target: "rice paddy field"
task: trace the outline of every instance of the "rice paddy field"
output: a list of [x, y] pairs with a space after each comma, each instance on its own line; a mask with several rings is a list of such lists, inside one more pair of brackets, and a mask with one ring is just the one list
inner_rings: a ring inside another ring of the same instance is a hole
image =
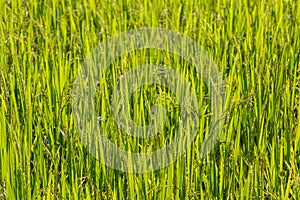
[[[300, 199], [300, 126], [299, 122], [300, 100], [300, 1], [292, 0], [202, 0], [164, 1], [160, 0], [146, 1], [120, 0], [50, 0], [0, 0], [0, 199], [179, 199]], [[131, 118], [135, 123], [144, 126], [151, 121], [150, 106], [160, 103], [166, 115], [163, 127], [155, 137], [139, 138], [129, 136], [116, 124], [110, 103], [114, 89], [123, 75], [145, 63], [168, 65], [185, 77], [196, 93], [200, 116], [195, 138], [186, 152], [168, 166], [155, 170], [142, 173], [133, 173], [114, 169], [97, 160], [83, 143], [76, 125], [73, 109], [73, 89], [83, 62], [97, 46], [114, 36], [126, 31], [145, 27], [169, 29], [188, 36], [198, 43], [213, 59], [224, 82], [226, 106], [222, 131], [216, 143], [205, 156], [198, 155], [203, 139], [209, 132], [209, 123], [213, 115], [209, 88], [190, 63], [173, 53], [157, 49], [142, 49], [126, 53], [112, 63], [98, 81], [94, 99], [95, 111], [105, 136], [121, 148], [133, 152], [151, 152], [161, 148], [170, 142], [181, 122], [178, 116], [181, 109], [179, 101], [173, 91], [159, 84], [145, 84], [133, 93], [128, 104]]]

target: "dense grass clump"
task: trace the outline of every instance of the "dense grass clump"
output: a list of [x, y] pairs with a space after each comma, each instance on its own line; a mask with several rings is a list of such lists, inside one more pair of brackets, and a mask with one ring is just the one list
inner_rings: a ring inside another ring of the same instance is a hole
[[[0, 2], [0, 199], [264, 199], [300, 199], [300, 127], [299, 123], [300, 99], [300, 1], [263, 0], [259, 1], [237, 0], [230, 1], [222, 0], [151, 1], [115, 0], [77, 0], [59, 1], [9, 0]], [[208, 89], [204, 82], [196, 76], [193, 67], [176, 55], [154, 49], [131, 52], [114, 62], [100, 82], [95, 101], [98, 106], [97, 112], [101, 117], [100, 124], [107, 131], [107, 136], [122, 148], [138, 152], [149, 152], [164, 146], [173, 136], [178, 124], [178, 113], [180, 109], [176, 97], [169, 89], [159, 85], [145, 85], [133, 95], [130, 102], [132, 120], [141, 125], [149, 123], [149, 107], [157, 103], [163, 105], [167, 114], [166, 126], [158, 135], [148, 140], [140, 140], [131, 138], [118, 129], [111, 114], [110, 97], [119, 77], [130, 69], [145, 63], [159, 63], [173, 67], [186, 77], [197, 92], [202, 117], [200, 121], [200, 129], [196, 139], [186, 153], [170, 166], [154, 172], [139, 174], [126, 173], [111, 169], [96, 160], [83, 146], [74, 123], [72, 112], [72, 88], [82, 62], [87, 55], [104, 40], [124, 31], [142, 27], [159, 27], [171, 29], [185, 34], [197, 41], [213, 58], [225, 81], [227, 97], [227, 108], [224, 128], [216, 146], [206, 157], [202, 158], [197, 154], [203, 139], [203, 133], [207, 133], [211, 112]]]

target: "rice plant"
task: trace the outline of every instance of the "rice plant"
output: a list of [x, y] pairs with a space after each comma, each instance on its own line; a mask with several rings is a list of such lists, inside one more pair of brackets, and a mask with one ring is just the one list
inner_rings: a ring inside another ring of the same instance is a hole
[[[284, 0], [234, 0], [197, 0], [172, 1], [90, 0], [43, 1], [27, 0], [0, 0], [0, 191], [0, 199], [300, 199], [300, 128], [299, 124], [300, 94], [300, 1]], [[150, 107], [155, 104], [162, 105], [167, 116], [162, 130], [154, 137], [143, 139], [130, 136], [118, 127], [112, 114], [111, 97], [119, 81], [126, 73], [140, 65], [147, 63], [170, 66], [186, 78], [196, 92], [200, 116], [197, 136], [185, 153], [169, 166], [152, 172], [136, 174], [113, 169], [98, 161], [83, 144], [75, 122], [72, 107], [72, 90], [85, 58], [99, 45], [112, 37], [125, 31], [146, 27], [166, 28], [186, 35], [199, 43], [212, 57], [224, 81], [226, 93], [226, 116], [221, 135], [213, 149], [203, 158], [199, 154], [203, 139], [208, 132], [212, 109], [209, 89], [202, 77], [198, 77], [193, 66], [177, 55], [156, 49], [144, 49], [130, 52], [115, 61], [98, 81], [94, 102], [99, 123], [107, 137], [121, 148], [135, 152], [151, 152], [163, 147], [173, 138], [180, 123], [178, 116], [181, 108], [175, 94], [168, 88], [158, 84], [145, 85], [133, 93], [129, 103], [131, 120], [142, 126], [150, 123]]]

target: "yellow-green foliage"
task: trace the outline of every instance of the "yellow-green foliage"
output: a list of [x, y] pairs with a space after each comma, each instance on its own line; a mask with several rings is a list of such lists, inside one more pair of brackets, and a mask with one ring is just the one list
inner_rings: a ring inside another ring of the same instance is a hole
[[[0, 199], [183, 199], [300, 199], [300, 128], [299, 124], [300, 98], [300, 1], [284, 0], [196, 0], [177, 1], [91, 0], [40, 1], [36, 0], [0, 0]], [[201, 108], [200, 130], [196, 139], [185, 155], [168, 167], [154, 172], [143, 174], [132, 174], [113, 170], [98, 162], [81, 144], [72, 114], [72, 87], [83, 59], [100, 43], [111, 36], [127, 30], [141, 27], [160, 27], [172, 29], [185, 34], [197, 41], [214, 59], [225, 81], [228, 106], [225, 123], [220, 139], [215, 148], [203, 159], [197, 154], [201, 144], [203, 133], [207, 131], [210, 113], [209, 93], [203, 81], [196, 78], [194, 69], [175, 55], [157, 50], [143, 50], [130, 53], [114, 63], [100, 82], [99, 92], [96, 98], [100, 108], [97, 112], [106, 119], [101, 122], [105, 129], [110, 130], [110, 138], [123, 148], [130, 148], [135, 151], [152, 151], [167, 143], [177, 125], [178, 103], [175, 96], [166, 88], [150, 85], [146, 86], [132, 98], [132, 117], [139, 124], [147, 123], [148, 104], [162, 103], [167, 111], [169, 119], [163, 132], [152, 140], [131, 140], [119, 131], [110, 114], [109, 99], [118, 77], [133, 67], [146, 63], [159, 63], [172, 66], [186, 76], [197, 91]]]

